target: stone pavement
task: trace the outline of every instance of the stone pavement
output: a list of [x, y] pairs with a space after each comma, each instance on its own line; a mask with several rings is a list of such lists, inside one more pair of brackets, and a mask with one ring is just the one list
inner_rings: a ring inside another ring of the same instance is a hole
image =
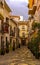
[[17, 49], [14, 51], [10, 52], [7, 54], [6, 54], [3, 56], [0, 55], [0, 65], [40, 65], [40, 58], [39, 60], [35, 59], [35, 58], [28, 48], [26, 46], [22, 46], [22, 47]]

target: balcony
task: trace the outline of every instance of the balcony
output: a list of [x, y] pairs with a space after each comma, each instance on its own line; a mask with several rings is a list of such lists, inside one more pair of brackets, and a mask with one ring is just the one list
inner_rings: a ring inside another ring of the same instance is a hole
[[29, 9], [29, 10], [28, 14], [31, 15], [33, 15], [33, 9]]
[[37, 8], [37, 6], [35, 5], [33, 5], [33, 13], [34, 15]]
[[2, 29], [1, 30], [2, 33], [9, 33], [9, 25], [7, 23], [3, 23], [1, 26]]
[[30, 15], [34, 15], [37, 8], [36, 4], [35, 6], [34, 4], [31, 10], [30, 8], [28, 14]]

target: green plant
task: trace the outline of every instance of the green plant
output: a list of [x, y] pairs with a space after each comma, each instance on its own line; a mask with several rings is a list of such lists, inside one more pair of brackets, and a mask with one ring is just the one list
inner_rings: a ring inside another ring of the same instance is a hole
[[40, 23], [37, 23], [37, 26], [39, 30], [40, 28]]
[[34, 30], [37, 28], [38, 24], [35, 22], [33, 22], [32, 27], [33, 31]]
[[33, 56], [34, 54], [36, 58], [40, 58], [38, 56], [39, 50], [39, 46], [38, 41], [39, 43], [38, 38], [32, 38], [30, 42], [28, 43], [28, 47], [31, 51], [33, 54]]
[[9, 50], [12, 51], [12, 43], [10, 43], [10, 45]]
[[40, 29], [40, 23], [34, 22], [33, 21], [32, 28], [34, 31], [36, 28]]
[[33, 54], [33, 56], [34, 54], [36, 58], [40, 58], [39, 57], [40, 52], [39, 54], [39, 49], [40, 37], [40, 23], [34, 22], [33, 22], [32, 26], [32, 30], [34, 30], [35, 31], [37, 36], [36, 37], [34, 36], [32, 37], [30, 42], [28, 43], [28, 47], [31, 51]]

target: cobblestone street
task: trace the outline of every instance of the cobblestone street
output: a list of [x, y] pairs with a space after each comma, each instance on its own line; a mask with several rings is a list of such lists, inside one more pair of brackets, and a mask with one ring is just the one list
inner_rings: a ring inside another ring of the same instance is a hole
[[5, 56], [0, 56], [0, 65], [40, 65], [40, 60], [35, 59], [35, 58], [31, 52], [30, 52], [26, 46], [22, 46], [24, 47], [19, 48], [12, 52], [8, 52], [10, 53], [3, 55]]

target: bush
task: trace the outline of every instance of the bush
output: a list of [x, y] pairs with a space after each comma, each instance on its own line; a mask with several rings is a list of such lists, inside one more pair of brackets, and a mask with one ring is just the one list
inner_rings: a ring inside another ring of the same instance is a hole
[[34, 31], [36, 28], [40, 29], [40, 23], [34, 22], [33, 21], [32, 28]]
[[12, 43], [10, 43], [9, 50], [12, 51]]
[[28, 42], [28, 47], [31, 51], [31, 44], [32, 46], [31, 42]]
[[32, 27], [33, 31], [34, 30], [37, 28], [38, 24], [39, 23], [33, 22]]
[[[37, 32], [37, 37], [34, 37], [30, 40], [32, 41], [28, 43], [28, 48], [32, 51], [33, 55], [35, 55], [36, 58], [39, 58], [40, 54], [39, 51], [40, 39], [40, 23], [33, 22], [32, 27], [32, 31], [33, 29], [36, 33]], [[37, 28], [37, 31], [36, 30]]]
[[32, 38], [30, 42], [28, 43], [28, 47], [31, 51], [33, 54], [33, 56], [34, 54], [36, 58], [39, 58], [38, 53], [39, 55], [39, 47], [38, 42], [38, 38]]

